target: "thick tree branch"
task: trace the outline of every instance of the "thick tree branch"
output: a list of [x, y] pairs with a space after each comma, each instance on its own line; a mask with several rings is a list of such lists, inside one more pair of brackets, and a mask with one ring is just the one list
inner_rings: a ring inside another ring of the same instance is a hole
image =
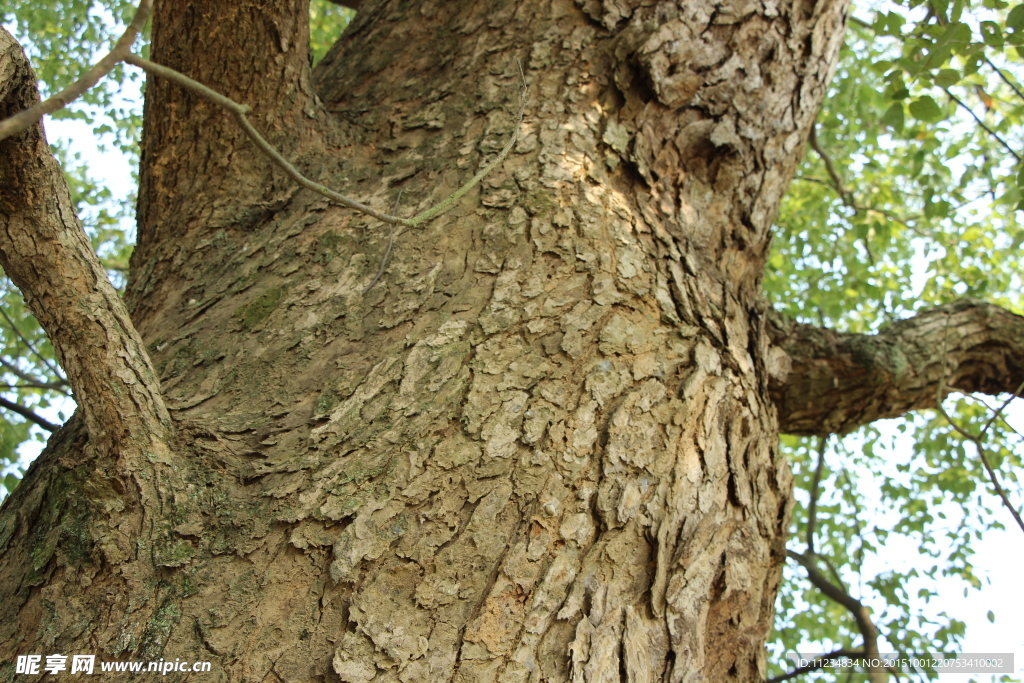
[[[1013, 392], [1024, 379], [1024, 318], [983, 301], [967, 299], [926, 311], [914, 317], [891, 324], [875, 335], [843, 334], [790, 320], [779, 314], [771, 315], [770, 333], [774, 344], [786, 353], [790, 367], [787, 375], [783, 361], [773, 376], [770, 391], [779, 412], [780, 432], [793, 434], [818, 435], [847, 432], [878, 419], [895, 417], [915, 409], [934, 408], [940, 382], [949, 390], [997, 394]], [[944, 359], [940, 351], [946, 338], [948, 349]]]
[[476, 175], [439, 203], [408, 219], [382, 213], [306, 177], [254, 128], [246, 116], [251, 108], [217, 92], [175, 70], [147, 60], [130, 52], [132, 44], [151, 14], [152, 0], [142, 0], [133, 19], [112, 50], [76, 82], [56, 95], [0, 120], [0, 141], [39, 122], [43, 115], [59, 110], [85, 93], [122, 61], [141, 68], [149, 73], [169, 80], [230, 112], [242, 130], [259, 149], [297, 183], [343, 205], [371, 216], [388, 224], [415, 227], [447, 211], [464, 195], [475, 186], [506, 157], [518, 139], [526, 102], [526, 83], [521, 64], [519, 68], [522, 79], [519, 108], [512, 137], [494, 160], [484, 166]]
[[[109, 280], [76, 216], [64, 177], [46, 142], [42, 127], [38, 123], [0, 142], [0, 264], [14, 283], [20, 288], [30, 309], [48, 334], [78, 403], [83, 408], [90, 436], [101, 452], [118, 453], [129, 443], [146, 449], [153, 438], [163, 439], [170, 422], [150, 360], [121, 299]], [[30, 108], [39, 100], [34, 75], [21, 48], [7, 32], [0, 29], [0, 119]]]
[[57, 430], [61, 426], [50, 422], [30, 409], [0, 397], [0, 407], [9, 410], [18, 414], [30, 421], [47, 430], [52, 432]]

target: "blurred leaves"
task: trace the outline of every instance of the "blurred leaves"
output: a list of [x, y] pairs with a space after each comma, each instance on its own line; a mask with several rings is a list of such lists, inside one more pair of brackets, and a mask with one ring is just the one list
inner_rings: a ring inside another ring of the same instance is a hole
[[313, 65], [320, 61], [354, 16], [354, 10], [330, 3], [325, 0], [313, 0], [310, 5], [310, 47]]

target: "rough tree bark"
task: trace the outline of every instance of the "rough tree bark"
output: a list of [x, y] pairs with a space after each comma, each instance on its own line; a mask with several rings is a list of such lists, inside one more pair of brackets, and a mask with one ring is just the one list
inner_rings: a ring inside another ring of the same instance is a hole
[[[829, 337], [802, 355], [801, 330], [770, 322], [759, 288], [773, 219], [835, 65], [846, 11], [844, 0], [748, 3], [609, 0], [362, 2], [353, 24], [315, 72], [309, 73], [304, 0], [161, 0], [154, 16], [152, 58], [255, 108], [252, 121], [307, 174], [388, 211], [402, 189], [400, 211], [409, 216], [445, 196], [499, 149], [512, 131], [521, 57], [531, 92], [523, 136], [508, 161], [451, 212], [421, 228], [398, 234], [385, 275], [364, 297], [389, 241], [388, 228], [294, 186], [251, 146], [225, 113], [164, 81], [148, 80], [138, 235], [126, 300], [133, 321], [111, 339], [144, 340], [161, 386], [147, 380], [145, 352], [98, 353], [99, 409], [87, 398], [95, 380], [70, 376], [85, 414], [63, 427], [0, 512], [0, 681], [13, 678], [12, 655], [31, 652], [98, 653], [107, 658], [212, 660], [215, 681], [754, 681], [765, 674], [764, 644], [785, 551], [791, 480], [777, 447], [779, 397], [803, 395], [786, 375], [819, 387], [851, 366], [819, 361], [840, 343]], [[70, 214], [55, 179], [19, 174], [45, 151], [23, 136], [3, 143], [0, 255], [66, 359], [82, 355], [75, 336], [60, 338], [62, 310], [76, 321], [93, 306], [102, 327], [119, 304], [89, 291], [50, 297], [49, 266], [18, 270], [33, 254], [14, 230], [30, 203], [49, 226]], [[4, 109], [27, 107], [26, 68], [10, 46], [0, 56]], [[855, 405], [828, 430], [928, 403], [892, 400], [875, 412]], [[137, 432], [111, 439], [118, 399]], [[944, 361], [951, 366], [974, 358], [969, 349]], [[806, 405], [782, 411], [813, 420]]]

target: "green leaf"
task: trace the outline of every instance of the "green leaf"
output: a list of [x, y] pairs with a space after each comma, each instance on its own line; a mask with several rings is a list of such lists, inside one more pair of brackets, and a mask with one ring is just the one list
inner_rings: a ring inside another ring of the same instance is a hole
[[912, 116], [922, 121], [932, 123], [936, 122], [945, 118], [945, 113], [939, 106], [932, 97], [925, 95], [913, 100], [909, 106], [909, 110]]
[[954, 0], [953, 6], [950, 18], [953, 21], [960, 21], [961, 19], [963, 10], [966, 4], [965, 0]]
[[958, 83], [960, 79], [960, 75], [956, 70], [947, 68], [939, 71], [936, 75], [934, 79], [935, 84], [941, 87], [949, 87]]
[[900, 102], [894, 102], [885, 112], [882, 116], [882, 123], [898, 132], [902, 131], [904, 124], [904, 105]]
[[979, 27], [980, 33], [985, 44], [998, 49], [1002, 49], [1004, 44], [1003, 34], [999, 25], [991, 21], [981, 21]]
[[9, 495], [17, 486], [20, 482], [19, 478], [13, 474], [8, 474], [4, 476], [3, 485], [6, 489]]
[[1024, 31], [1024, 4], [1018, 4], [1007, 14], [1006, 26], [1011, 29], [1016, 33]]

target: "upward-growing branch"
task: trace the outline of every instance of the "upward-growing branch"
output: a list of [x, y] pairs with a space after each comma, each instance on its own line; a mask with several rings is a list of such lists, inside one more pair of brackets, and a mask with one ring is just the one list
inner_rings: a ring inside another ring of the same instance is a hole
[[0, 120], [0, 141], [37, 123], [44, 115], [63, 108], [86, 92], [119, 63], [123, 61], [138, 67], [153, 75], [169, 80], [210, 102], [229, 111], [243, 131], [260, 150], [297, 183], [342, 205], [368, 215], [388, 224], [415, 227], [444, 213], [503, 161], [517, 141], [526, 104], [526, 82], [521, 63], [517, 62], [522, 82], [520, 101], [512, 137], [498, 154], [467, 182], [437, 204], [408, 219], [379, 212], [369, 206], [344, 195], [306, 177], [257, 131], [247, 118], [251, 108], [209, 88], [177, 71], [143, 58], [131, 52], [132, 43], [144, 27], [151, 12], [152, 0], [142, 0], [131, 22], [110, 52], [73, 84], [46, 100], [32, 105]]
[[123, 58], [126, 62], [143, 69], [147, 72], [171, 81], [230, 112], [249, 139], [296, 183], [344, 206], [354, 209], [388, 224], [415, 227], [440, 215], [452, 208], [458, 200], [468, 192], [499, 164], [504, 160], [517, 141], [526, 104], [526, 82], [520, 63], [519, 67], [522, 83], [520, 94], [520, 103], [512, 136], [497, 156], [468, 181], [440, 202], [409, 219], [383, 213], [312, 180], [305, 176], [256, 130], [247, 118], [250, 108], [246, 105], [238, 103], [172, 69], [152, 62], [134, 54], [128, 54]]
[[[42, 125], [36, 123], [0, 142], [0, 265], [23, 293], [26, 301], [49, 336], [85, 417], [90, 436], [101, 452], [120, 453], [129, 446], [148, 450], [153, 439], [162, 440], [171, 425], [149, 357], [122, 301], [109, 280], [77, 218], [64, 177], [45, 140]], [[23, 52], [11, 35], [0, 28], [0, 119], [31, 108], [39, 99], [34, 74]]]

